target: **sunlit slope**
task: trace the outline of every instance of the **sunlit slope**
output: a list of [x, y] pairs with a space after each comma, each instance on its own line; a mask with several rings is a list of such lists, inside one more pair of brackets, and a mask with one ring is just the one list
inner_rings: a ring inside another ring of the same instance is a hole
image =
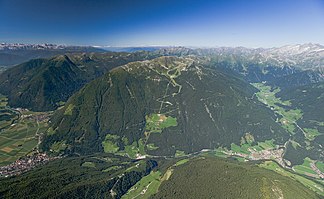
[[200, 59], [192, 58], [162, 57], [150, 61], [136, 62], [117, 68], [88, 84], [75, 94], [61, 110], [57, 111], [51, 122], [51, 126], [43, 143], [43, 150], [51, 150], [55, 146], [60, 146], [56, 152], [70, 152], [87, 153], [102, 151], [109, 153], [117, 153], [134, 157], [139, 154], [164, 155], [186, 154], [206, 149], [212, 149], [222, 146], [230, 147], [231, 143], [240, 143], [241, 137], [247, 133], [251, 134], [256, 142], [272, 139], [278, 144], [283, 144], [288, 138], [289, 134], [282, 129], [275, 121], [273, 113], [254, 98], [252, 98], [255, 88], [234, 76], [227, 75], [217, 70], [204, 67]]
[[170, 178], [162, 183], [157, 194], [152, 198], [236, 198], [285, 198], [289, 199], [320, 198], [316, 194], [308, 189], [298, 182], [270, 171], [250, 165], [233, 163], [222, 160], [212, 158], [200, 159], [202, 158], [192, 160], [175, 168]]

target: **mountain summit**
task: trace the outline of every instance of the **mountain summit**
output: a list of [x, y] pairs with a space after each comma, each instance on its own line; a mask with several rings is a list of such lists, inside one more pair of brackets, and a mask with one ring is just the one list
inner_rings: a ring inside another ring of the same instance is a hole
[[192, 57], [183, 58], [173, 57], [161, 57], [150, 61], [134, 62], [114, 69], [102, 77], [91, 82], [70, 98], [65, 107], [58, 111], [51, 121], [50, 133], [46, 137], [43, 145], [45, 150], [50, 150], [52, 145], [64, 144], [63, 151], [70, 152], [86, 153], [103, 151], [108, 152], [124, 152], [130, 156], [129, 148], [138, 149], [140, 154], [165, 155], [174, 155], [178, 150], [187, 153], [193, 153], [207, 148], [212, 149], [224, 146], [228, 147], [233, 143], [240, 143], [241, 137], [250, 134], [255, 141], [263, 141], [267, 139], [275, 139], [277, 143], [283, 143], [287, 138], [287, 133], [274, 121], [274, 116], [253, 97], [255, 90], [252, 86], [238, 78], [204, 66], [202, 60]]

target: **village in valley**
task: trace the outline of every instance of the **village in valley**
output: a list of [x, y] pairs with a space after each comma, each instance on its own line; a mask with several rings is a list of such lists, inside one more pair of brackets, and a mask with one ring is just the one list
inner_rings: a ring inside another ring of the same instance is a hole
[[57, 159], [59, 157], [49, 157], [46, 153], [42, 153], [36, 152], [31, 155], [29, 155], [20, 158], [14, 162], [6, 166], [4, 166], [0, 167], [0, 177], [8, 177], [18, 175], [22, 173], [30, 170], [38, 166], [45, 164], [51, 160]]
[[39, 165], [41, 165], [55, 158], [49, 157], [47, 154], [39, 152], [38, 147], [47, 128], [47, 126], [51, 112], [33, 112], [23, 108], [12, 108], [7, 105], [7, 97], [0, 95], [0, 118], [3, 118], [0, 122], [0, 176], [5, 177], [14, 175], [18, 175], [31, 169]]

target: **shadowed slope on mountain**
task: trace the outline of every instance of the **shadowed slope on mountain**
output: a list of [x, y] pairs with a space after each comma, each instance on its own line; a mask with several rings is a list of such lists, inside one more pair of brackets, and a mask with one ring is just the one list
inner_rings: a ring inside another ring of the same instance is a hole
[[0, 75], [0, 89], [2, 94], [8, 95], [9, 101], [9, 105], [15, 107], [22, 107], [37, 111], [55, 110], [61, 101], [66, 101], [71, 95], [82, 87], [86, 83], [93, 79], [102, 75], [109, 70], [113, 68], [133, 61], [149, 59], [155, 57], [145, 52], [139, 52], [137, 53], [86, 53], [62, 55], [49, 59], [35, 59], [9, 69]]

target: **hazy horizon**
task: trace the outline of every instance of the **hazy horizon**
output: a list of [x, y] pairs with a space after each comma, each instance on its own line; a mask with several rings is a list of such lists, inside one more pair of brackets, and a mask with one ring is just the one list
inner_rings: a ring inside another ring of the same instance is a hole
[[173, 47], [194, 48], [200, 49], [209, 48], [238, 48], [242, 47], [243, 48], [254, 49], [265, 48], [263, 49], [275, 48], [279, 48], [287, 46], [302, 45], [309, 45], [307, 44], [319, 45], [324, 46], [323, 44], [317, 43], [308, 42], [306, 43], [296, 43], [286, 44], [278, 46], [264, 47], [261, 46], [257, 47], [235, 46], [219, 46], [221, 45], [215, 46], [197, 46], [187, 45], [189, 46], [183, 45], [127, 45], [121, 46], [115, 45], [117, 46], [101, 45], [90, 45], [92, 44], [86, 45], [71, 44], [61, 43], [54, 43], [48, 42], [34, 43], [14, 42], [0, 42], [2, 44], [15, 44], [34, 45], [50, 44], [54, 45], [73, 46], [77, 46], [92, 47], [105, 49], [106, 48], [148, 48], [152, 47], [152, 48], [156, 47], [157, 48], [166, 48]]
[[77, 1], [69, 0], [56, 0], [50, 1], [32, 0], [28, 1], [18, 0], [0, 0], [0, 14], [2, 25], [0, 29], [0, 42], [13, 43], [50, 43], [72, 45], [99, 46], [126, 47], [151, 46], [176, 46], [199, 47], [236, 47], [241, 46], [251, 48], [266, 48], [297, 44], [312, 43], [324, 44], [324, 2], [320, 0], [289, 0], [285, 1], [273, 0], [258, 1], [220, 0], [214, 1], [210, 0], [199, 2], [192, 0], [180, 0], [176, 1], [166, 0], [150, 1], [146, 0], [138, 1], [125, 0], [117, 1], [107, 1], [101, 0], [91, 1], [81, 0]]

